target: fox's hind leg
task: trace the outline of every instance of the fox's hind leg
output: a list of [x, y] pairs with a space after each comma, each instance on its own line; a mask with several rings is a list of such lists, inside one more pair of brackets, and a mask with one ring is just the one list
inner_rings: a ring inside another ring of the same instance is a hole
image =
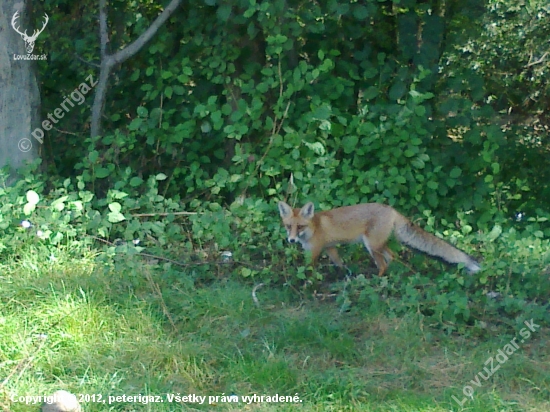
[[378, 275], [382, 276], [386, 270], [388, 265], [393, 258], [393, 252], [387, 247], [385, 243], [378, 244], [373, 242], [369, 239], [367, 235], [363, 235], [362, 238], [363, 243], [369, 253], [375, 261], [376, 266], [378, 267], [379, 271]]
[[343, 267], [344, 265], [342, 260], [339, 256], [337, 249], [334, 247], [330, 247], [326, 249], [326, 252], [332, 262], [336, 265], [340, 267]]
[[384, 255], [384, 260], [385, 260], [387, 265], [389, 265], [392, 260], [394, 259], [394, 255], [393, 251], [386, 246], [385, 246], [382, 251], [383, 257]]

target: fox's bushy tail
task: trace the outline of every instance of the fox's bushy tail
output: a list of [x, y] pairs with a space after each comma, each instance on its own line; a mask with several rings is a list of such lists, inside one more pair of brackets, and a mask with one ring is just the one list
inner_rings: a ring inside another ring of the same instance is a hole
[[473, 258], [464, 252], [441, 239], [415, 225], [403, 216], [395, 222], [394, 231], [395, 235], [400, 242], [411, 248], [427, 254], [433, 257], [441, 259], [446, 262], [452, 264], [456, 264], [463, 263], [468, 271], [472, 274], [481, 270], [481, 265]]

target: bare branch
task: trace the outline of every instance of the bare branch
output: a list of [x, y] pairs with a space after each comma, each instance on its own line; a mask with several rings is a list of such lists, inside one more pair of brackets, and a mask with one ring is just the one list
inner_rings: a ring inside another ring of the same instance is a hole
[[179, 6], [182, 0], [172, 0], [168, 6], [164, 10], [155, 20], [144, 33], [128, 46], [111, 56], [115, 63], [121, 63], [129, 58], [139, 51], [155, 34], [170, 16]]
[[109, 40], [108, 38], [107, 23], [106, 4], [106, 0], [100, 0], [99, 13], [100, 37], [100, 51], [101, 61], [102, 61], [108, 58], [106, 50], [107, 48], [107, 44]]
[[531, 61], [524, 67], [526, 68], [539, 64], [545, 62], [547, 55], [548, 57], [549, 52], [545, 52], [539, 60], [532, 62]]
[[91, 128], [91, 137], [95, 137], [101, 135], [101, 120], [103, 109], [105, 102], [110, 72], [113, 66], [123, 62], [139, 51], [155, 34], [171, 15], [179, 6], [182, 0], [172, 0], [160, 15], [155, 20], [143, 34], [139, 36], [136, 40], [123, 49], [113, 54], [108, 54], [107, 47], [109, 41], [106, 8], [106, 0], [99, 0], [100, 49], [101, 59], [100, 70], [100, 74], [97, 86], [92, 109]]
[[98, 137], [101, 133], [101, 118], [105, 101], [109, 77], [112, 66], [108, 64], [108, 59], [101, 59], [100, 76], [96, 87], [93, 106], [92, 108], [91, 129], [91, 137]]

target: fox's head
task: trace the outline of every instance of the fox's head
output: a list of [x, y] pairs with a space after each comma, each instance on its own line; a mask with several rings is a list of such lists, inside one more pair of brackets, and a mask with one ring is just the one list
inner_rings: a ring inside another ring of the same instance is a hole
[[299, 242], [303, 244], [307, 242], [313, 234], [313, 230], [311, 224], [312, 219], [314, 215], [314, 205], [311, 201], [300, 209], [293, 209], [286, 203], [281, 200], [278, 204], [279, 211], [284, 225], [287, 231], [287, 240], [291, 243]]

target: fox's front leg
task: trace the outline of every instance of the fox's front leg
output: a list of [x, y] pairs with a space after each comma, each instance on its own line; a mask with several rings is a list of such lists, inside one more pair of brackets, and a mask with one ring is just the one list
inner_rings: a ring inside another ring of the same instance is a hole
[[351, 270], [344, 264], [342, 260], [339, 256], [337, 249], [334, 247], [330, 247], [326, 249], [326, 252], [332, 262], [336, 265], [341, 268], [345, 268], [348, 272], [348, 276], [351, 276], [352, 274]]
[[316, 268], [318, 260], [319, 257], [322, 250], [322, 248], [318, 246], [314, 245], [312, 245], [310, 249], [311, 253], [311, 264], [313, 268]]

